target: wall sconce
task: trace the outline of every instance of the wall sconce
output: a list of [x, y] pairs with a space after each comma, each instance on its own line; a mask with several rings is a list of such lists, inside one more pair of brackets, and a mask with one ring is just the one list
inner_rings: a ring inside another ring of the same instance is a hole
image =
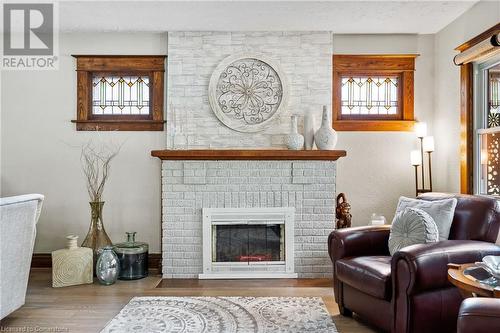
[[[411, 152], [411, 164], [415, 169], [415, 181], [416, 197], [421, 193], [432, 192], [432, 175], [431, 154], [435, 149], [434, 142], [434, 138], [431, 136], [427, 136], [427, 124], [424, 122], [417, 122], [414, 127], [415, 133], [420, 142], [420, 150], [415, 150]], [[429, 179], [429, 188], [426, 188], [425, 183], [425, 167], [424, 152], [428, 153], [427, 154]], [[419, 187], [418, 171], [418, 167], [422, 168], [421, 169], [421, 176], [422, 188]]]

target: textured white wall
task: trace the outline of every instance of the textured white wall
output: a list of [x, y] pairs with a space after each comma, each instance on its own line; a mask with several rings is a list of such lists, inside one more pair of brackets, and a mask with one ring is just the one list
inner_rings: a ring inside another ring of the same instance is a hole
[[[288, 133], [290, 128], [290, 115], [312, 112], [319, 118], [323, 105], [331, 105], [331, 34], [327, 32], [169, 32], [168, 50], [169, 56], [167, 120], [169, 124], [168, 147], [177, 149], [202, 148], [283, 147], [283, 134]], [[219, 121], [212, 111], [208, 102], [208, 84], [212, 73], [218, 64], [227, 56], [241, 52], [252, 52], [263, 53], [280, 64], [287, 77], [290, 87], [290, 96], [288, 105], [277, 120], [264, 131], [250, 134], [237, 132], [228, 128]]]
[[[375, 212], [382, 214], [390, 221], [393, 217], [399, 195], [414, 196], [414, 171], [409, 159], [410, 151], [417, 148], [417, 140], [412, 132], [339, 132], [338, 148], [347, 150], [347, 158], [341, 158], [338, 163], [337, 191], [346, 193], [352, 207], [353, 225], [364, 225], [368, 224], [371, 214]], [[434, 94], [433, 35], [333, 35], [333, 50], [335, 54], [396, 54], [415, 53], [420, 55], [416, 60], [415, 83], [415, 115], [417, 119], [428, 123], [430, 135], [436, 134], [432, 130], [432, 119]], [[436, 161], [435, 168], [440, 163]]]
[[65, 235], [72, 233], [80, 235], [80, 243], [86, 235], [90, 219], [90, 209], [85, 184], [79, 163], [80, 153], [78, 146], [92, 138], [104, 141], [124, 142], [122, 150], [112, 165], [111, 176], [104, 192], [104, 225], [113, 242], [124, 240], [124, 231], [134, 230], [139, 232], [138, 239], [149, 242], [151, 252], [160, 252], [160, 161], [150, 156], [150, 150], [165, 148], [165, 132], [77, 132], [70, 120], [76, 118], [76, 81], [75, 60], [70, 54], [166, 54], [166, 34], [94, 33], [60, 34], [60, 65], [58, 71], [14, 71], [1, 73], [1, 196], [7, 196], [33, 192], [45, 194], [46, 198], [37, 229], [35, 252], [48, 252], [65, 246]]
[[435, 105], [434, 124], [436, 135], [436, 149], [435, 157], [440, 165], [436, 169], [436, 188], [442, 191], [460, 192], [460, 68], [453, 64], [453, 58], [457, 53], [454, 49], [461, 44], [500, 22], [500, 1], [481, 1], [461, 16], [435, 35], [435, 61], [436, 71], [435, 90], [436, 94]]

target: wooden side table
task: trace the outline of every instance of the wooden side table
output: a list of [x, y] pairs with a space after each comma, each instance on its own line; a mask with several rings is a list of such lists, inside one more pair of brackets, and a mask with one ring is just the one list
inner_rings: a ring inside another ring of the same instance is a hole
[[494, 287], [472, 280], [463, 274], [464, 270], [475, 265], [472, 263], [459, 265], [457, 264], [448, 264], [448, 280], [460, 290], [460, 292], [464, 298], [480, 296], [483, 297], [489, 297], [500, 298], [500, 286]]

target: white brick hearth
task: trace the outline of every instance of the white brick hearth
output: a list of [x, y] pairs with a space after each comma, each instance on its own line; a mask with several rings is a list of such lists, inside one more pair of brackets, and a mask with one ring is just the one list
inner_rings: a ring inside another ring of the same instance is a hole
[[202, 208], [290, 207], [295, 207], [295, 272], [302, 278], [331, 277], [331, 265], [327, 251], [327, 238], [334, 226], [336, 162], [330, 161], [271, 161], [267, 160], [249, 161], [177, 161], [163, 160], [162, 165], [162, 213], [163, 278], [197, 278], [202, 271]]

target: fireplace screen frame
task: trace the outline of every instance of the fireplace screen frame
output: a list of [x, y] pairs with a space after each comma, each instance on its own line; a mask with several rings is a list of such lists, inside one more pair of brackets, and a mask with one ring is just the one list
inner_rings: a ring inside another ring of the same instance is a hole
[[[296, 278], [297, 275], [294, 270], [294, 221], [295, 209], [292, 207], [274, 207], [270, 208], [202, 208], [203, 224], [203, 273], [198, 275], [200, 279], [247, 278]], [[267, 225], [265, 224], [278, 225], [284, 225], [284, 261], [236, 261], [216, 262], [214, 256], [214, 239], [213, 234], [214, 226], [221, 225]]]

